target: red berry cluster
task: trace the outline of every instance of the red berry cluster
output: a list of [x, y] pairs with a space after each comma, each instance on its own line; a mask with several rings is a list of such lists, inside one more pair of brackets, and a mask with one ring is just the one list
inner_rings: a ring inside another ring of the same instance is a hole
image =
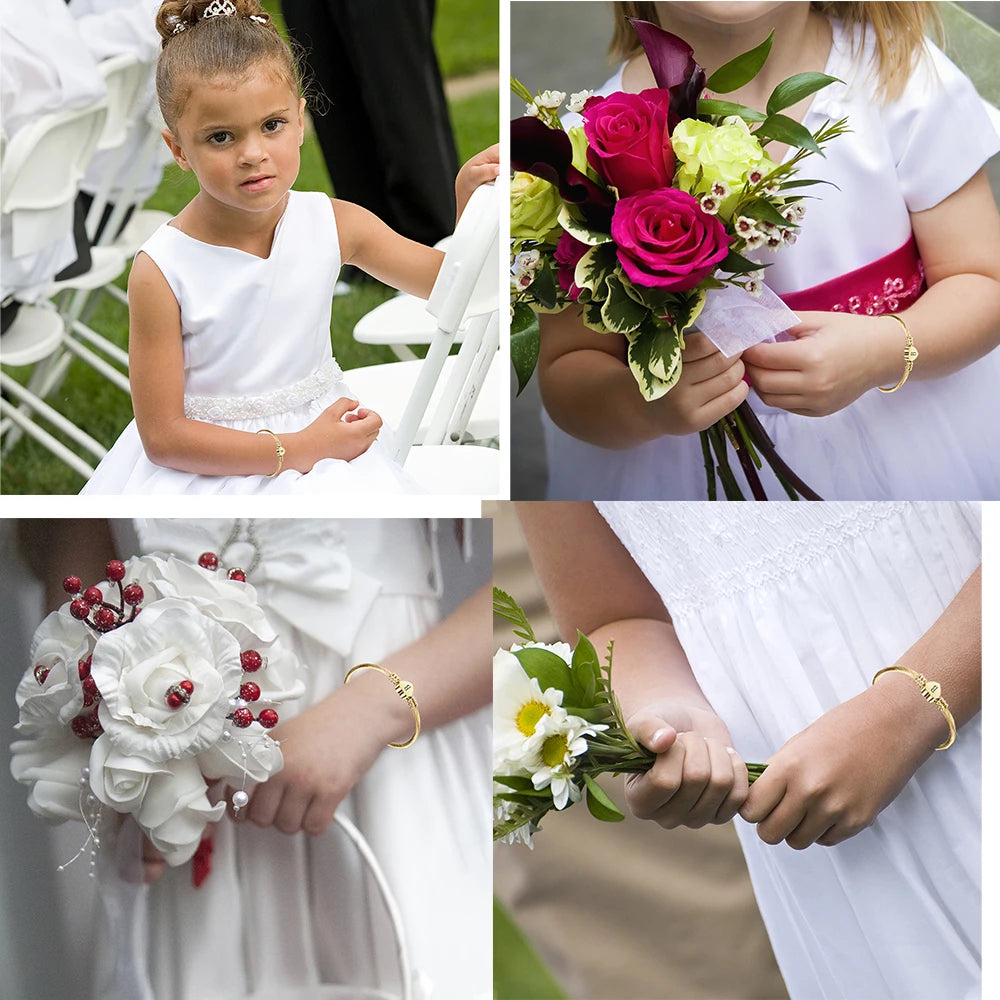
[[[240, 652], [241, 667], [245, 673], [256, 673], [264, 664], [264, 660], [258, 651], [251, 649]], [[235, 709], [229, 716], [238, 728], [247, 728], [255, 720], [252, 710], [248, 707], [244, 706]], [[261, 690], [258, 684], [252, 681], [245, 681], [240, 685], [239, 698], [246, 702], [257, 702], [261, 695]], [[272, 729], [278, 722], [278, 714], [273, 708], [264, 708], [257, 713], [256, 720], [266, 729]]]
[[[106, 633], [132, 621], [141, 610], [139, 606], [144, 598], [143, 589], [137, 584], [122, 585], [126, 570], [123, 562], [116, 559], [108, 562], [105, 568], [107, 580], [117, 586], [119, 598], [117, 605], [105, 601], [99, 587], [92, 585], [83, 590], [80, 578], [74, 574], [63, 579], [63, 589], [74, 598], [70, 605], [70, 614], [99, 634]], [[126, 605], [131, 610], [126, 614]]]
[[[219, 568], [219, 559], [216, 553], [210, 552], [204, 552], [199, 556], [198, 563], [201, 567], [214, 572]], [[241, 582], [246, 582], [246, 574], [241, 568], [232, 568], [227, 571], [227, 575], [229, 579]]]

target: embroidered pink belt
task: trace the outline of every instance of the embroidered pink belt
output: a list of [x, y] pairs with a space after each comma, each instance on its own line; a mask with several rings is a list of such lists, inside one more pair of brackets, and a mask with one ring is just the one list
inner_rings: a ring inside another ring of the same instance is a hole
[[920, 260], [915, 239], [912, 234], [907, 242], [896, 250], [873, 262], [848, 273], [807, 289], [780, 296], [787, 306], [794, 310], [838, 311], [875, 316], [908, 308], [926, 289], [923, 265]]

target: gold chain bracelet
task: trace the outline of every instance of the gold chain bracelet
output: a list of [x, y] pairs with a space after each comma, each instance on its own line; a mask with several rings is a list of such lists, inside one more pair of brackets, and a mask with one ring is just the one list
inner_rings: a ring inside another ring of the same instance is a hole
[[344, 680], [345, 684], [356, 670], [371, 669], [381, 672], [390, 680], [399, 696], [410, 708], [414, 717], [415, 729], [413, 734], [407, 741], [400, 743], [388, 743], [388, 747], [399, 748], [405, 748], [410, 746], [415, 742], [421, 731], [421, 722], [418, 706], [414, 696], [412, 683], [403, 680], [396, 674], [376, 664], [364, 663], [352, 667], [347, 673]]
[[898, 665], [894, 665], [880, 669], [874, 676], [872, 682], [873, 686], [881, 675], [891, 671], [901, 672], [909, 676], [919, 684], [923, 698], [939, 709], [944, 716], [949, 728], [949, 736], [947, 740], [935, 749], [942, 750], [949, 748], [954, 742], [956, 738], [956, 726], [954, 718], [948, 705], [941, 693], [941, 685], [936, 681], [929, 681], [921, 674], [906, 667]]

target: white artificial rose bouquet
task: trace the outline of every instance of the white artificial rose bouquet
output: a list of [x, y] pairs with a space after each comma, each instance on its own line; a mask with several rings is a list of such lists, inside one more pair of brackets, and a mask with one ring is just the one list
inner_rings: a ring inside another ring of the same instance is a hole
[[235, 810], [247, 803], [246, 787], [265, 781], [283, 766], [281, 750], [268, 733], [279, 721], [275, 706], [303, 694], [300, 663], [281, 643], [240, 569], [220, 570], [217, 557], [206, 552], [195, 566], [170, 555], [149, 555], [106, 564], [107, 580], [84, 589], [78, 576], [67, 577], [62, 584], [72, 600], [48, 616], [37, 629], [31, 645], [30, 664], [16, 691], [19, 715], [11, 763], [12, 776], [29, 787], [28, 805], [36, 815], [53, 822], [82, 818], [96, 846], [102, 819], [129, 814], [172, 867], [185, 863], [196, 853], [208, 824], [222, 818], [226, 803], [212, 800], [208, 786], [219, 779], [239, 789], [232, 797]]

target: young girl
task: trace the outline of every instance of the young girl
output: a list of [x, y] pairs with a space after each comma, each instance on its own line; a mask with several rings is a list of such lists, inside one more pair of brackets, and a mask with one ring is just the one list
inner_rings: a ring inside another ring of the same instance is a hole
[[[169, 551], [190, 562], [213, 550], [225, 567], [242, 566], [271, 623], [305, 666], [306, 695], [282, 714], [272, 736], [281, 742], [284, 767], [252, 792], [248, 807], [212, 826], [211, 871], [198, 889], [193, 886], [191, 865], [168, 869], [150, 843], [143, 850], [148, 888], [138, 970], [149, 977], [156, 1000], [265, 997], [311, 1000], [402, 995], [393, 933], [373, 884], [365, 877], [356, 849], [331, 822], [335, 811], [351, 819], [370, 843], [399, 906], [415, 977], [413, 1000], [486, 1000], [490, 993], [490, 892], [492, 876], [488, 829], [490, 617], [488, 589], [489, 535], [474, 521], [470, 527], [474, 561], [461, 585], [455, 536], [450, 527], [416, 519], [348, 520], [279, 518], [271, 520], [146, 519], [112, 522], [24, 523], [22, 530], [33, 544], [31, 564], [50, 586], [50, 603], [62, 603], [57, 581], [70, 569], [98, 579], [108, 556]], [[404, 749], [386, 749], [386, 743], [405, 743], [414, 734], [415, 717], [384, 674], [362, 670], [344, 680], [351, 666], [373, 662], [412, 683], [420, 718], [420, 736]], [[57, 876], [92, 900], [84, 873], [75, 866]], [[83, 920], [69, 920], [70, 933], [102, 957]], [[66, 826], [67, 858], [79, 847], [79, 823]], [[441, 591], [458, 605], [438, 622]], [[118, 943], [126, 966], [131, 951]]]
[[[803, 175], [833, 182], [814, 189], [797, 243], [770, 258], [765, 280], [801, 317], [788, 342], [763, 344], [726, 359], [700, 333], [687, 338], [681, 382], [659, 402], [643, 402], [624, 361], [624, 338], [588, 331], [573, 308], [543, 319], [539, 382], [545, 407], [551, 495], [568, 498], [705, 498], [704, 463], [697, 434], [750, 396], [751, 403], [786, 462], [825, 499], [1000, 497], [1000, 469], [994, 460], [1000, 436], [991, 414], [1000, 370], [1000, 314], [1000, 222], [982, 166], [1000, 147], [1000, 140], [970, 82], [923, 35], [927, 5], [906, 3], [617, 3], [614, 52], [626, 60], [599, 92], [638, 91], [655, 85], [649, 64], [624, 16], [637, 14], [686, 39], [708, 72], [776, 31], [770, 58], [757, 78], [728, 98], [762, 109], [775, 84], [798, 71], [822, 70], [842, 80], [786, 112], [811, 129], [846, 116], [852, 131], [806, 162]], [[891, 394], [904, 372], [905, 327], [920, 354], [907, 381]], [[786, 150], [771, 143], [767, 152], [780, 162]], [[785, 495], [770, 477], [768, 495]]]
[[[135, 417], [83, 490], [95, 493], [196, 493], [284, 491], [375, 493], [413, 490], [413, 486], [377, 439], [382, 419], [353, 399], [330, 349], [329, 322], [332, 291], [342, 264], [350, 263], [399, 288], [427, 298], [441, 264], [441, 252], [401, 238], [364, 209], [321, 194], [290, 190], [298, 173], [304, 106], [293, 56], [256, 0], [240, 0], [236, 4], [164, 2], [156, 19], [164, 42], [157, 70], [157, 92], [167, 128], [163, 135], [179, 167], [195, 173], [201, 190], [179, 215], [157, 231], [136, 256], [130, 276], [130, 377]], [[495, 148], [466, 163], [455, 180], [459, 214], [476, 186], [497, 176]]]
[[[632, 734], [659, 757], [650, 773], [625, 783], [632, 812], [669, 828], [728, 822], [738, 811], [746, 822], [737, 823], [757, 901], [792, 999], [882, 997], [915, 1000], [980, 996], [981, 669], [980, 518], [970, 504], [880, 502], [707, 507], [701, 503], [522, 504], [520, 512], [533, 561], [564, 636], [584, 629], [600, 650], [613, 638], [615, 687]], [[915, 673], [939, 684], [945, 707], [928, 700]], [[744, 760], [768, 763], [767, 769], [748, 791]]]

